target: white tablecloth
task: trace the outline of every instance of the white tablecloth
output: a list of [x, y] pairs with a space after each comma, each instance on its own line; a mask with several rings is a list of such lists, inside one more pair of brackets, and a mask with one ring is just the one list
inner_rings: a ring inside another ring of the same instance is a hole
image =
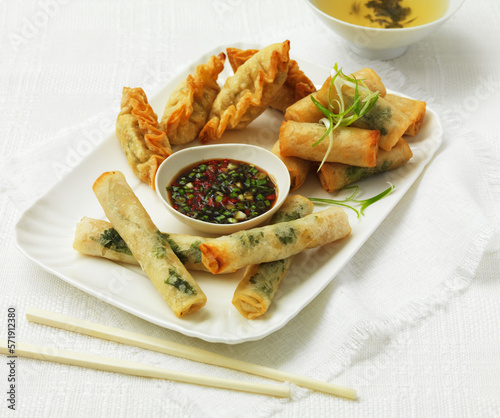
[[[498, 321], [500, 314], [499, 164], [500, 149], [496, 131], [500, 57], [498, 21], [500, 17], [499, 3], [489, 0], [480, 7], [470, 0], [438, 31], [409, 49], [404, 56], [388, 61], [369, 61], [352, 54], [344, 42], [324, 28], [303, 0], [255, 1], [228, 0], [204, 1], [118, 1], [8, 0], [0, 3], [0, 47], [1, 217], [0, 328], [5, 339], [9, 306], [16, 309], [16, 341], [123, 358], [168, 368], [209, 375], [270, 383], [264, 379], [30, 323], [23, 317], [29, 307], [38, 307], [214, 351], [229, 356], [357, 389], [359, 399], [352, 401], [291, 386], [293, 397], [288, 400], [111, 373], [21, 358], [16, 359], [16, 413], [8, 409], [9, 373], [5, 356], [0, 367], [0, 417], [124, 417], [140, 416], [197, 417], [369, 417], [500, 417], [500, 335]], [[87, 151], [77, 145], [86, 139], [96, 144], [112, 131], [123, 86], [141, 86], [147, 91], [156, 91], [176, 74], [180, 67], [216, 46], [245, 41], [263, 45], [290, 39], [292, 55], [329, 67], [336, 62], [351, 71], [368, 66], [376, 70], [389, 88], [424, 100], [439, 114], [444, 130], [443, 144], [427, 168], [369, 240], [318, 297], [282, 329], [261, 340], [233, 345], [213, 344], [153, 325], [72, 287], [26, 258], [16, 247], [13, 228], [20, 215], [81, 160]]]

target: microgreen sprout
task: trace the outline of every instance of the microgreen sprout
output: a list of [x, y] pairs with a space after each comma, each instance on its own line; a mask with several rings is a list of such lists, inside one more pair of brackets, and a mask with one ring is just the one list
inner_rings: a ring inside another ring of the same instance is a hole
[[[356, 213], [358, 218], [363, 215], [364, 217], [364, 210], [371, 205], [385, 197], [392, 192], [396, 187], [389, 182], [390, 186], [382, 192], [370, 198], [362, 200], [355, 199], [358, 193], [359, 189], [358, 185], [344, 187], [345, 190], [350, 189], [354, 189], [353, 193], [348, 197], [342, 200], [329, 199], [319, 198], [309, 198], [309, 200], [315, 203], [336, 205], [346, 207], [352, 210]], [[359, 211], [350, 204], [349, 203], [361, 205], [361, 207]]]
[[[324, 124], [326, 128], [325, 134], [312, 145], [316, 146], [320, 143], [327, 137], [329, 138], [329, 144], [328, 149], [318, 169], [318, 172], [324, 163], [333, 145], [333, 130], [340, 126], [348, 126], [366, 114], [372, 108], [379, 97], [379, 91], [371, 92], [361, 78], [358, 80], [355, 76], [351, 77], [344, 74], [342, 70], [336, 62], [331, 72], [331, 77], [327, 97], [328, 105], [326, 106], [318, 101], [313, 95], [310, 96], [312, 101], [325, 116], [319, 121]], [[354, 93], [352, 105], [347, 108], [343, 98], [342, 87], [345, 85], [354, 88]], [[337, 98], [332, 99], [332, 90], [335, 89]], [[365, 93], [362, 96], [361, 92]]]

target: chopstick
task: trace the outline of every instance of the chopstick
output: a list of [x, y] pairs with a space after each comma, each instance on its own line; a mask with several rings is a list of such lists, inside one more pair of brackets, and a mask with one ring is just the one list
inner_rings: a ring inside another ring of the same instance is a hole
[[284, 382], [290, 382], [302, 387], [346, 398], [352, 400], [356, 399], [356, 390], [321, 381], [263, 366], [223, 356], [212, 352], [181, 344], [100, 324], [34, 308], [30, 308], [26, 313], [26, 317], [29, 321], [44, 325], [55, 327], [82, 334], [147, 349], [182, 358], [241, 371]]
[[[15, 356], [24, 357], [101, 370], [137, 376], [167, 379], [180, 382], [233, 390], [243, 391], [252, 393], [280, 397], [290, 397], [290, 388], [286, 386], [263, 384], [201, 375], [164, 369], [125, 360], [84, 353], [75, 352], [23, 343], [16, 341]], [[7, 347], [7, 341], [0, 341], [0, 354], [13, 355]]]

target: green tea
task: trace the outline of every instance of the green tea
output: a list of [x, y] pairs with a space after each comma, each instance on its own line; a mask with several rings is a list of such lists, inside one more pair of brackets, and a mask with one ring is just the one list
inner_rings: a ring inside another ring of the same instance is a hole
[[337, 19], [356, 25], [377, 28], [405, 28], [423, 25], [431, 22], [443, 17], [446, 12], [448, 5], [448, 0], [314, 0], [316, 7], [325, 13]]

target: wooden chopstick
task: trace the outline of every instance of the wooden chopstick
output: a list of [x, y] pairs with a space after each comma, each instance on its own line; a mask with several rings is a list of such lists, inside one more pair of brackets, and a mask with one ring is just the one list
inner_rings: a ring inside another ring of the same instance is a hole
[[147, 349], [178, 357], [246, 372], [252, 374], [257, 375], [284, 382], [288, 381], [302, 387], [347, 398], [352, 400], [356, 399], [356, 390], [301, 376], [227, 357], [208, 351], [128, 331], [71, 317], [34, 308], [30, 308], [26, 313], [26, 317], [29, 321], [59, 328], [78, 333]]
[[[280, 397], [290, 397], [290, 388], [286, 386], [264, 384], [200, 375], [154, 367], [135, 362], [85, 353], [74, 352], [24, 343], [16, 342], [15, 356], [24, 357], [101, 370], [143, 377], [159, 378], [200, 385], [248, 392], [258, 394]], [[7, 347], [7, 343], [4, 339], [0, 344], [0, 354], [13, 355]]]

